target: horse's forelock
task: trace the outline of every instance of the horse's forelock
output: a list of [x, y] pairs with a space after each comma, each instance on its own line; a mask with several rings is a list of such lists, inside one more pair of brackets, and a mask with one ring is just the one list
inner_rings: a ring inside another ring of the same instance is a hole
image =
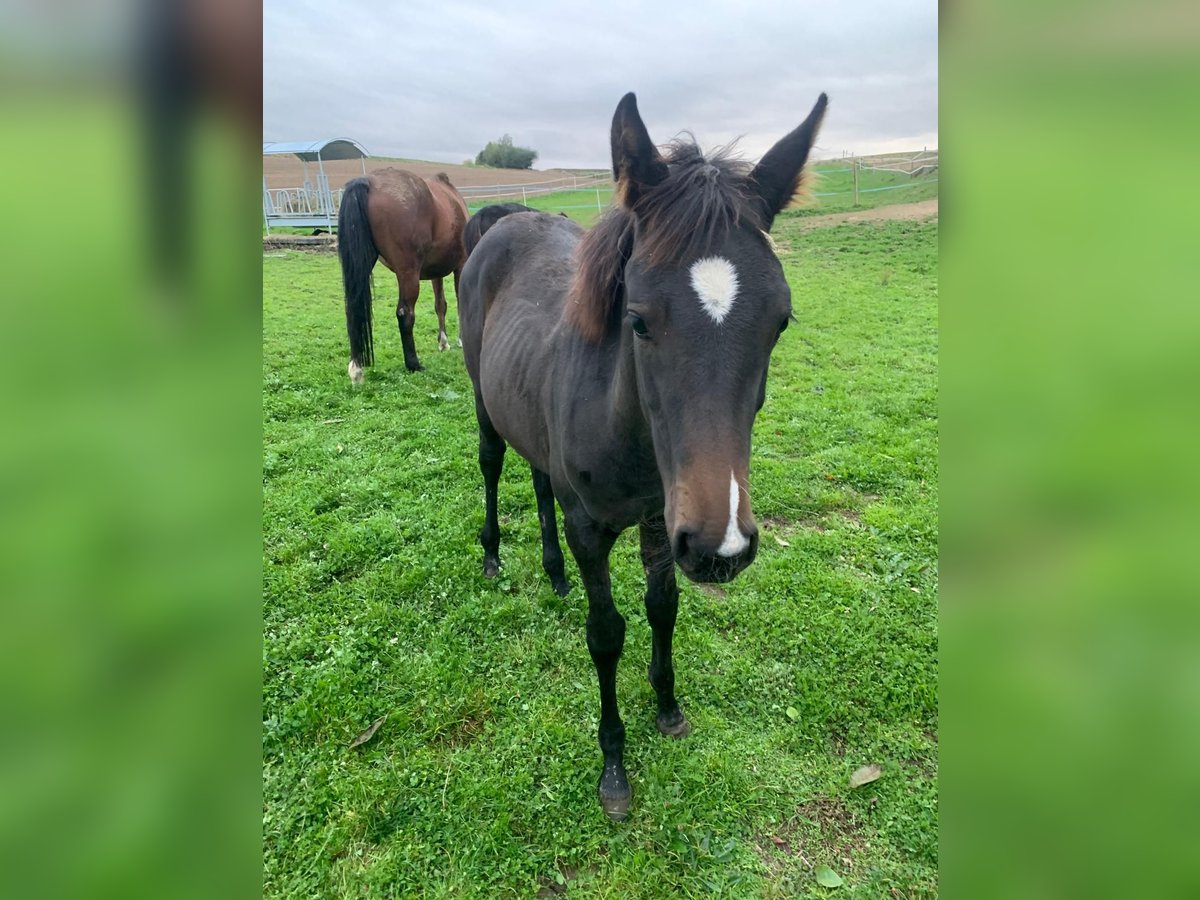
[[610, 331], [620, 306], [623, 289], [623, 269], [632, 245], [633, 217], [625, 208], [615, 207], [604, 214], [598, 223], [585, 234], [576, 248], [577, 264], [567, 301], [566, 319], [588, 340], [599, 341]]
[[724, 237], [730, 230], [742, 222], [761, 228], [756, 207], [753, 203], [748, 164], [732, 155], [732, 144], [705, 157], [693, 141], [678, 141], [671, 145], [666, 156], [671, 173], [667, 180], [644, 195], [633, 210], [641, 225], [639, 232], [639, 253], [645, 254], [652, 264], [659, 265], [696, 255]]
[[616, 325], [623, 287], [623, 270], [632, 248], [633, 221], [638, 220], [638, 247], [652, 265], [660, 265], [697, 255], [743, 222], [761, 230], [764, 225], [752, 198], [748, 164], [732, 156], [732, 146], [724, 147], [706, 158], [692, 140], [680, 140], [670, 145], [665, 158], [671, 170], [666, 180], [642, 192], [631, 210], [619, 205], [610, 209], [584, 237], [577, 248], [577, 266], [568, 301], [567, 318], [588, 340], [599, 341]]

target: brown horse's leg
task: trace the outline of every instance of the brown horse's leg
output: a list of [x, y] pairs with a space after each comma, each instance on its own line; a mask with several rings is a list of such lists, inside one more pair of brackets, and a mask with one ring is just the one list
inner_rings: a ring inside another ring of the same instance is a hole
[[679, 592], [676, 584], [674, 559], [664, 521], [661, 516], [655, 520], [640, 526], [641, 555], [647, 579], [645, 606], [653, 634], [652, 657], [648, 673], [649, 680], [657, 695], [658, 701], [657, 728], [662, 734], [680, 738], [690, 733], [691, 727], [681, 711], [674, 694], [674, 673], [672, 659], [672, 642], [676, 619]]
[[565, 575], [564, 558], [558, 539], [554, 494], [549, 476], [531, 465], [531, 469], [538, 510], [543, 552], [543, 567], [550, 579], [555, 592], [560, 596], [566, 596], [570, 589], [570, 584]]
[[438, 340], [439, 350], [444, 351], [448, 349], [449, 345], [445, 328], [445, 318], [447, 307], [444, 291], [442, 278], [433, 278], [432, 282], [435, 299], [435, 308], [438, 319]]
[[568, 543], [578, 564], [588, 597], [587, 644], [597, 672], [600, 694], [601, 712], [598, 735], [604, 761], [598, 788], [599, 799], [606, 814], [615, 822], [624, 819], [629, 809], [631, 793], [623, 760], [625, 732], [618, 708], [616, 689], [616, 676], [625, 636], [625, 621], [613, 603], [609, 570], [609, 554], [618, 534], [590, 518], [580, 506], [564, 511], [564, 522]]
[[416, 353], [413, 332], [416, 304], [419, 296], [420, 282], [415, 267], [397, 267], [406, 273], [397, 275], [399, 290], [399, 299], [396, 313], [403, 346], [406, 368], [410, 371], [419, 371], [423, 368]]

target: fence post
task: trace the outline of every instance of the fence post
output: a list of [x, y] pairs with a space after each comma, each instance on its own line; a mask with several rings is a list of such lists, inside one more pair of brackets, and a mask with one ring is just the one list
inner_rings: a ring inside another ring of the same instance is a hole
[[263, 210], [266, 233], [270, 235], [270, 229], [269, 214], [273, 211], [270, 194], [267, 185], [267, 181], [265, 175], [263, 177]]
[[522, 201], [523, 205], [527, 205], [527, 201], [526, 192], [524, 186], [522, 186]]
[[858, 165], [858, 161], [856, 157], [852, 157], [853, 189], [853, 196], [854, 194], [853, 205], [857, 208], [859, 204], [859, 188]]
[[603, 208], [601, 204], [600, 196], [600, 192], [597, 186], [596, 191], [596, 199], [598, 212], [601, 213], [603, 212]]

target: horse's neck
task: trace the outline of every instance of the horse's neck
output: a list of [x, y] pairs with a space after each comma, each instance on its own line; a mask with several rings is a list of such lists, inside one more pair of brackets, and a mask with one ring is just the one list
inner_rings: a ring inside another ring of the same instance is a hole
[[622, 329], [613, 375], [609, 388], [609, 411], [612, 418], [612, 430], [608, 433], [622, 435], [625, 440], [645, 441], [647, 451], [652, 449], [652, 437], [641, 402], [637, 381], [632, 334], [628, 329]]

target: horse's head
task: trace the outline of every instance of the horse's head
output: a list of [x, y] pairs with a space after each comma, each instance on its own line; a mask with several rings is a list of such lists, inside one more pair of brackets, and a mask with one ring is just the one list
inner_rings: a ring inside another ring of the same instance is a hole
[[754, 559], [759, 538], [750, 500], [748, 476], [752, 424], [764, 401], [770, 355], [792, 314], [790, 289], [766, 233], [778, 212], [792, 199], [827, 102], [823, 94], [804, 123], [778, 143], [754, 169], [719, 155], [706, 160], [693, 143], [676, 144], [665, 158], [655, 148], [638, 113], [634, 94], [628, 94], [617, 108], [612, 127], [613, 164], [619, 202], [627, 212], [623, 240], [623, 339], [632, 344], [640, 401], [651, 430], [666, 500], [665, 517], [675, 559], [693, 581], [729, 581]]

